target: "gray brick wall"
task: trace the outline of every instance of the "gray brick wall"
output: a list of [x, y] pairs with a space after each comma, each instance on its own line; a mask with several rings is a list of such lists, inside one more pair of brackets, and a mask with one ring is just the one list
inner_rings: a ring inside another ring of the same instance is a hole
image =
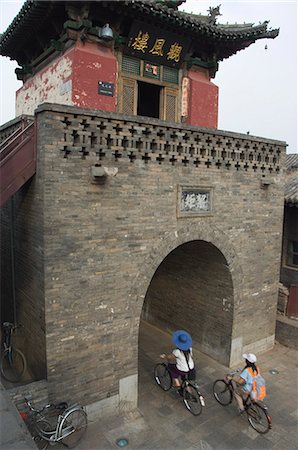
[[[32, 379], [40, 379], [46, 376], [45, 312], [44, 305], [45, 301], [44, 282], [43, 203], [43, 182], [42, 178], [43, 164], [40, 159], [41, 153], [38, 157], [38, 175], [29, 180], [17, 193], [2, 206], [0, 211], [1, 217], [1, 320], [15, 322], [22, 326], [16, 330], [13, 338], [14, 342], [25, 354]], [[0, 141], [5, 138], [20, 125], [20, 119], [16, 119], [0, 129]], [[15, 293], [15, 305], [13, 297], [12, 253], [13, 255]]]
[[284, 317], [278, 315], [276, 322], [276, 340], [281, 344], [291, 348], [298, 349], [298, 321]]
[[[283, 199], [282, 169], [286, 143], [219, 131], [179, 126], [151, 119], [125, 117], [115, 114], [49, 105], [43, 105], [37, 112], [37, 147], [39, 159], [34, 189], [34, 201], [37, 207], [27, 219], [38, 224], [41, 269], [43, 268], [47, 375], [50, 397], [89, 404], [119, 394], [119, 380], [137, 374], [138, 328], [141, 315], [170, 329], [190, 326], [197, 347], [225, 363], [236, 363], [243, 349], [250, 348], [256, 352], [271, 348], [274, 340], [282, 225]], [[179, 186], [206, 187], [213, 189], [213, 209], [210, 214], [196, 217], [181, 217], [176, 213]], [[118, 174], [99, 184], [93, 182], [90, 168], [96, 164], [118, 168]], [[31, 262], [33, 266], [38, 262], [39, 254], [34, 253]], [[263, 189], [260, 182], [266, 178], [271, 184]]]

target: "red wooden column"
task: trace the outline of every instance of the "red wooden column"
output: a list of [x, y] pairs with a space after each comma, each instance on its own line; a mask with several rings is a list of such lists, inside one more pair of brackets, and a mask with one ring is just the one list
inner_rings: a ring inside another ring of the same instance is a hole
[[287, 316], [291, 317], [298, 318], [298, 285], [291, 285], [289, 288], [289, 297], [287, 307]]

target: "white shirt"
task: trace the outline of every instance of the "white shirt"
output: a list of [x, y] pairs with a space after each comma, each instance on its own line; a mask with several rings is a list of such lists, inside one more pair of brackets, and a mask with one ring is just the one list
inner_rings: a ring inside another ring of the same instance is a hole
[[189, 370], [194, 368], [194, 362], [192, 356], [192, 348], [190, 348], [190, 353], [188, 356], [188, 365], [184, 354], [183, 351], [182, 351], [178, 349], [174, 349], [172, 353], [176, 356], [176, 365], [177, 369], [182, 371], [184, 372], [188, 372]]

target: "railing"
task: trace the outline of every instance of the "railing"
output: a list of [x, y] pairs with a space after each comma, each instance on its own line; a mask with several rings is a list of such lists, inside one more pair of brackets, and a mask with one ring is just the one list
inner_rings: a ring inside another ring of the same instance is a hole
[[5, 136], [0, 145], [0, 174], [1, 180], [0, 203], [1, 207], [27, 180], [33, 176], [36, 170], [36, 157], [35, 130], [34, 121], [25, 118], [21, 118], [20, 121], [15, 123], [11, 130], [11, 133]]

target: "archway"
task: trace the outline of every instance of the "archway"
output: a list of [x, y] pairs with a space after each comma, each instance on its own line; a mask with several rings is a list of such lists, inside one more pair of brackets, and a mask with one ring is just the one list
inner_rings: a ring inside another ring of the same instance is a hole
[[192, 334], [195, 347], [220, 362], [228, 365], [230, 360], [233, 320], [233, 285], [231, 273], [226, 259], [219, 249], [209, 242], [202, 240], [195, 240], [180, 245], [169, 253], [164, 259], [155, 272], [152, 278], [145, 297], [140, 318], [160, 328], [171, 332], [177, 329], [186, 329]]
[[[231, 326], [230, 347], [230, 360], [226, 363], [230, 366], [237, 363], [241, 360], [242, 348], [242, 338], [238, 336], [241, 331], [235, 320], [241, 308], [241, 301], [243, 290], [243, 273], [240, 260], [232, 240], [229, 235], [217, 227], [205, 221], [189, 220], [187, 227], [184, 222], [181, 227], [175, 230], [168, 231], [159, 237], [149, 251], [146, 259], [140, 267], [140, 270], [130, 294], [130, 307], [133, 312], [132, 317], [133, 322], [131, 339], [139, 338], [139, 329], [135, 331], [135, 326], [139, 327], [140, 319], [147, 312], [143, 312], [144, 308], [144, 301], [155, 273], [167, 256], [184, 244], [196, 241], [203, 241], [207, 244], [217, 253], [222, 265], [226, 265], [231, 279], [231, 283], [233, 291], [232, 300], [232, 306], [228, 305], [229, 299], [222, 298], [222, 307], [230, 310], [229, 320], [232, 320]], [[137, 346], [139, 342], [135, 341]], [[216, 283], [215, 277], [213, 282]]]
[[[216, 273], [220, 273], [223, 280], [225, 273], [229, 280], [225, 285], [225, 294], [217, 304], [221, 304], [221, 310], [219, 316], [224, 313], [227, 321], [218, 323], [218, 328], [222, 330], [216, 337], [218, 344], [223, 345], [224, 353], [213, 352], [213, 358], [225, 362], [229, 367], [241, 360], [242, 346], [241, 329], [235, 325], [235, 319], [240, 311], [243, 288], [243, 275], [240, 259], [229, 235], [205, 220], [194, 220], [188, 220], [187, 227], [184, 221], [179, 229], [167, 231], [158, 236], [151, 248], [147, 249], [147, 257], [140, 266], [140, 270], [136, 277], [129, 296], [129, 306], [131, 314], [131, 331], [130, 335], [132, 346], [135, 350], [135, 372], [132, 378], [133, 386], [130, 390], [130, 396], [137, 405], [138, 391], [138, 380], [139, 367], [141, 363], [147, 377], [152, 377], [152, 364], [158, 355], [158, 348], [151, 348], [150, 334], [142, 333], [141, 317], [147, 317], [150, 321], [150, 307], [148, 307], [148, 294], [151, 290], [151, 284], [157, 283], [159, 276], [159, 267], [162, 272], [166, 266], [162, 268], [163, 262], [174, 266], [181, 263], [177, 257], [181, 253], [191, 254], [186, 259], [190, 259], [196, 250], [200, 250], [207, 258], [210, 250], [209, 268], [219, 269]], [[163, 333], [164, 339], [169, 341], [169, 331], [163, 321]], [[217, 321], [213, 323], [207, 319], [205, 326], [213, 327]], [[205, 353], [211, 351], [205, 337]], [[195, 344], [199, 341], [199, 337], [194, 336]], [[157, 290], [153, 291], [156, 297], [160, 296]], [[144, 349], [143, 342], [148, 342], [148, 346]], [[218, 282], [214, 273], [214, 285]], [[199, 263], [204, 266], [204, 259]], [[182, 288], [178, 283], [175, 287]], [[200, 281], [204, 281], [203, 274]], [[226, 337], [224, 329], [228, 333]], [[154, 279], [156, 273], [158, 278]]]

